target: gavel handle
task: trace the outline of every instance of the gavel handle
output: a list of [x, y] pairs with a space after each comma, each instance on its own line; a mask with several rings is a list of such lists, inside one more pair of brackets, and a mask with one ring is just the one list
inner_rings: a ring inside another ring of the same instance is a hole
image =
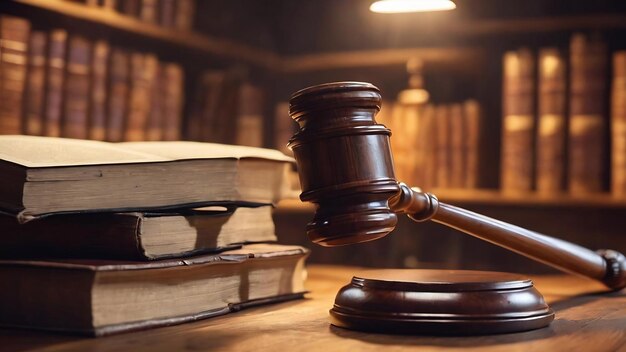
[[626, 287], [626, 257], [617, 251], [609, 250], [603, 250], [593, 251], [575, 244], [538, 233], [454, 206], [439, 202], [434, 195], [413, 190], [401, 183], [401, 194], [390, 202], [391, 209], [403, 211], [416, 221], [432, 220], [515, 252], [522, 255], [554, 267], [563, 271], [585, 276], [600, 281], [610, 288], [616, 290]]

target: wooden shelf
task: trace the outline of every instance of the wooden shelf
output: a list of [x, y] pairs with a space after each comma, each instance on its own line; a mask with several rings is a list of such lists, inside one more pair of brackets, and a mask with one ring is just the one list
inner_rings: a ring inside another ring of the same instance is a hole
[[217, 57], [237, 60], [265, 68], [273, 69], [278, 66], [279, 57], [272, 52], [264, 50], [222, 38], [212, 37], [194, 32], [166, 28], [115, 12], [96, 7], [90, 7], [82, 4], [59, 0], [20, 0], [8, 1], [0, 1], [0, 12], [8, 13], [29, 18], [33, 16], [56, 16], [92, 26], [100, 26], [119, 33], [138, 37], [167, 44], [179, 49], [188, 49], [201, 55], [211, 55]]
[[[622, 208], [626, 209], [626, 198], [621, 198], [613, 196], [609, 194], [597, 194], [581, 196], [561, 195], [540, 195], [535, 193], [521, 194], [507, 194], [494, 190], [432, 190], [432, 193], [436, 195], [440, 201], [451, 204], [456, 205], [496, 206], [519, 207], [539, 207], [552, 208], [556, 207], [567, 208], [577, 207], [604, 208]], [[314, 212], [314, 206], [309, 203], [304, 203], [297, 199], [287, 199], [280, 202], [277, 206], [277, 211], [282, 212]]]
[[[472, 68], [483, 59], [483, 52], [481, 48], [441, 47], [428, 47], [337, 52], [290, 56], [281, 56], [274, 52], [223, 38], [214, 37], [199, 33], [160, 27], [119, 13], [68, 1], [58, 0], [0, 0], [0, 11], [26, 17], [37, 16], [55, 16], [68, 20], [97, 27], [103, 27], [119, 34], [133, 36], [159, 43], [164, 43], [174, 48], [190, 50], [201, 58], [207, 56], [229, 59], [284, 73], [292, 73], [338, 69], [404, 65], [409, 58], [420, 57], [430, 65], [444, 65], [448, 67]], [[626, 14], [595, 14], [586, 16], [575, 16], [515, 19], [494, 19], [451, 21], [444, 23], [425, 23], [415, 25], [424, 29], [424, 33], [433, 32], [446, 35], [477, 36], [492, 34], [557, 31], [570, 30], [626, 28]]]

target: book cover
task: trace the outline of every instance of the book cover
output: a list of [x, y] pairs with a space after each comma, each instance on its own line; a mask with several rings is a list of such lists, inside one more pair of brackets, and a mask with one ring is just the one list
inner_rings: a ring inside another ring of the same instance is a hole
[[533, 185], [535, 117], [534, 78], [535, 73], [534, 56], [529, 49], [524, 48], [516, 51], [506, 52], [503, 59], [503, 103], [502, 107], [503, 115], [502, 128], [501, 167], [500, 188], [506, 192], [526, 192], [532, 190]]

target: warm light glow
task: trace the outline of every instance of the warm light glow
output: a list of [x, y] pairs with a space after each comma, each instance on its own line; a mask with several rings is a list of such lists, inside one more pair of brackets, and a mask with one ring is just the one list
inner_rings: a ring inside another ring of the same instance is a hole
[[400, 13], [415, 12], [436, 11], [451, 10], [457, 8], [454, 2], [450, 0], [380, 0], [375, 2], [370, 7], [370, 11], [378, 13]]

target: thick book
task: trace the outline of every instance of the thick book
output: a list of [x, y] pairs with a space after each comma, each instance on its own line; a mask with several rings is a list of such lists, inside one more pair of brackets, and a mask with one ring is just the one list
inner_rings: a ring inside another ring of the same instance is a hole
[[621, 196], [626, 195], [626, 50], [613, 53], [613, 73], [611, 99], [611, 192], [616, 195]]
[[0, 227], [3, 233], [0, 237], [0, 257], [21, 259], [30, 258], [70, 258], [134, 260], [151, 260], [167, 258], [189, 256], [194, 254], [219, 251], [241, 243], [277, 241], [270, 204], [254, 207], [211, 207], [170, 212], [141, 212], [119, 213], [77, 214], [64, 214], [46, 217], [20, 225], [14, 216], [0, 215]]
[[570, 76], [569, 99], [568, 189], [571, 194], [583, 194], [603, 191], [606, 165], [605, 145], [607, 120], [605, 105], [606, 86], [608, 59], [607, 44], [603, 39], [595, 35], [573, 34], [570, 43]]
[[63, 108], [62, 131], [61, 136], [71, 138], [79, 138], [83, 139], [88, 137], [88, 122], [90, 98], [90, 89], [91, 67], [92, 44], [89, 40], [81, 36], [70, 36], [68, 44], [68, 52], [66, 65], [65, 94]]
[[30, 136], [0, 135], [0, 174], [4, 175], [0, 188], [0, 209], [18, 216], [20, 223], [44, 214], [64, 212], [148, 210], [167, 207], [171, 208], [210, 205], [220, 202], [241, 202], [272, 203], [280, 199], [285, 186], [284, 177], [293, 159], [275, 150], [238, 146], [179, 141], [111, 143], [96, 141]]
[[22, 133], [22, 116], [23, 98], [26, 78], [27, 64], [27, 50], [29, 38], [30, 24], [26, 19], [7, 15], [0, 15], [0, 134], [17, 134]]
[[64, 92], [65, 69], [67, 45], [67, 31], [60, 29], [50, 31], [49, 38], [45, 93], [44, 124], [44, 135], [52, 137], [61, 137], [61, 121]]
[[31, 135], [43, 135], [43, 129], [44, 94], [45, 82], [47, 33], [39, 30], [33, 30], [30, 34], [28, 49], [28, 66], [24, 96], [24, 101], [23, 112], [24, 116], [23, 121], [23, 133]]
[[501, 167], [500, 188], [506, 192], [527, 192], [533, 188], [534, 148], [535, 116], [534, 77], [535, 73], [534, 56], [530, 50], [525, 48], [515, 51], [506, 52], [503, 59], [503, 100], [502, 109], [503, 113], [501, 151]]
[[119, 142], [123, 140], [124, 136], [124, 122], [128, 110], [130, 65], [129, 56], [128, 52], [122, 49], [114, 48], [111, 51], [108, 90], [107, 107], [108, 115], [106, 121], [106, 140], [112, 142]]
[[184, 323], [224, 314], [249, 306], [304, 297], [305, 292], [303, 284], [305, 274], [304, 261], [308, 251], [301, 247], [270, 244], [255, 244], [218, 254], [150, 262], [137, 262], [86, 260], [33, 261], [21, 260], [0, 260], [0, 283], [2, 287], [11, 288], [0, 291], [0, 326], [35, 329], [100, 336], [123, 332]]
[[545, 48], [539, 51], [538, 115], [537, 141], [536, 156], [536, 188], [539, 193], [551, 194], [561, 192], [564, 188], [565, 164], [565, 148], [566, 126], [565, 116], [566, 100], [566, 71], [563, 57], [557, 48]]
[[106, 107], [109, 57], [110, 47], [109, 43], [105, 40], [98, 40], [93, 44], [92, 66], [89, 115], [89, 139], [98, 140], [106, 140], [106, 121], [107, 111]]
[[163, 119], [164, 101], [167, 97], [163, 86], [167, 84], [167, 80], [163, 76], [163, 67], [160, 63], [156, 68], [155, 76], [150, 87], [150, 102], [149, 113], [147, 117], [144, 140], [149, 141], [156, 141], [163, 140], [164, 118]]

